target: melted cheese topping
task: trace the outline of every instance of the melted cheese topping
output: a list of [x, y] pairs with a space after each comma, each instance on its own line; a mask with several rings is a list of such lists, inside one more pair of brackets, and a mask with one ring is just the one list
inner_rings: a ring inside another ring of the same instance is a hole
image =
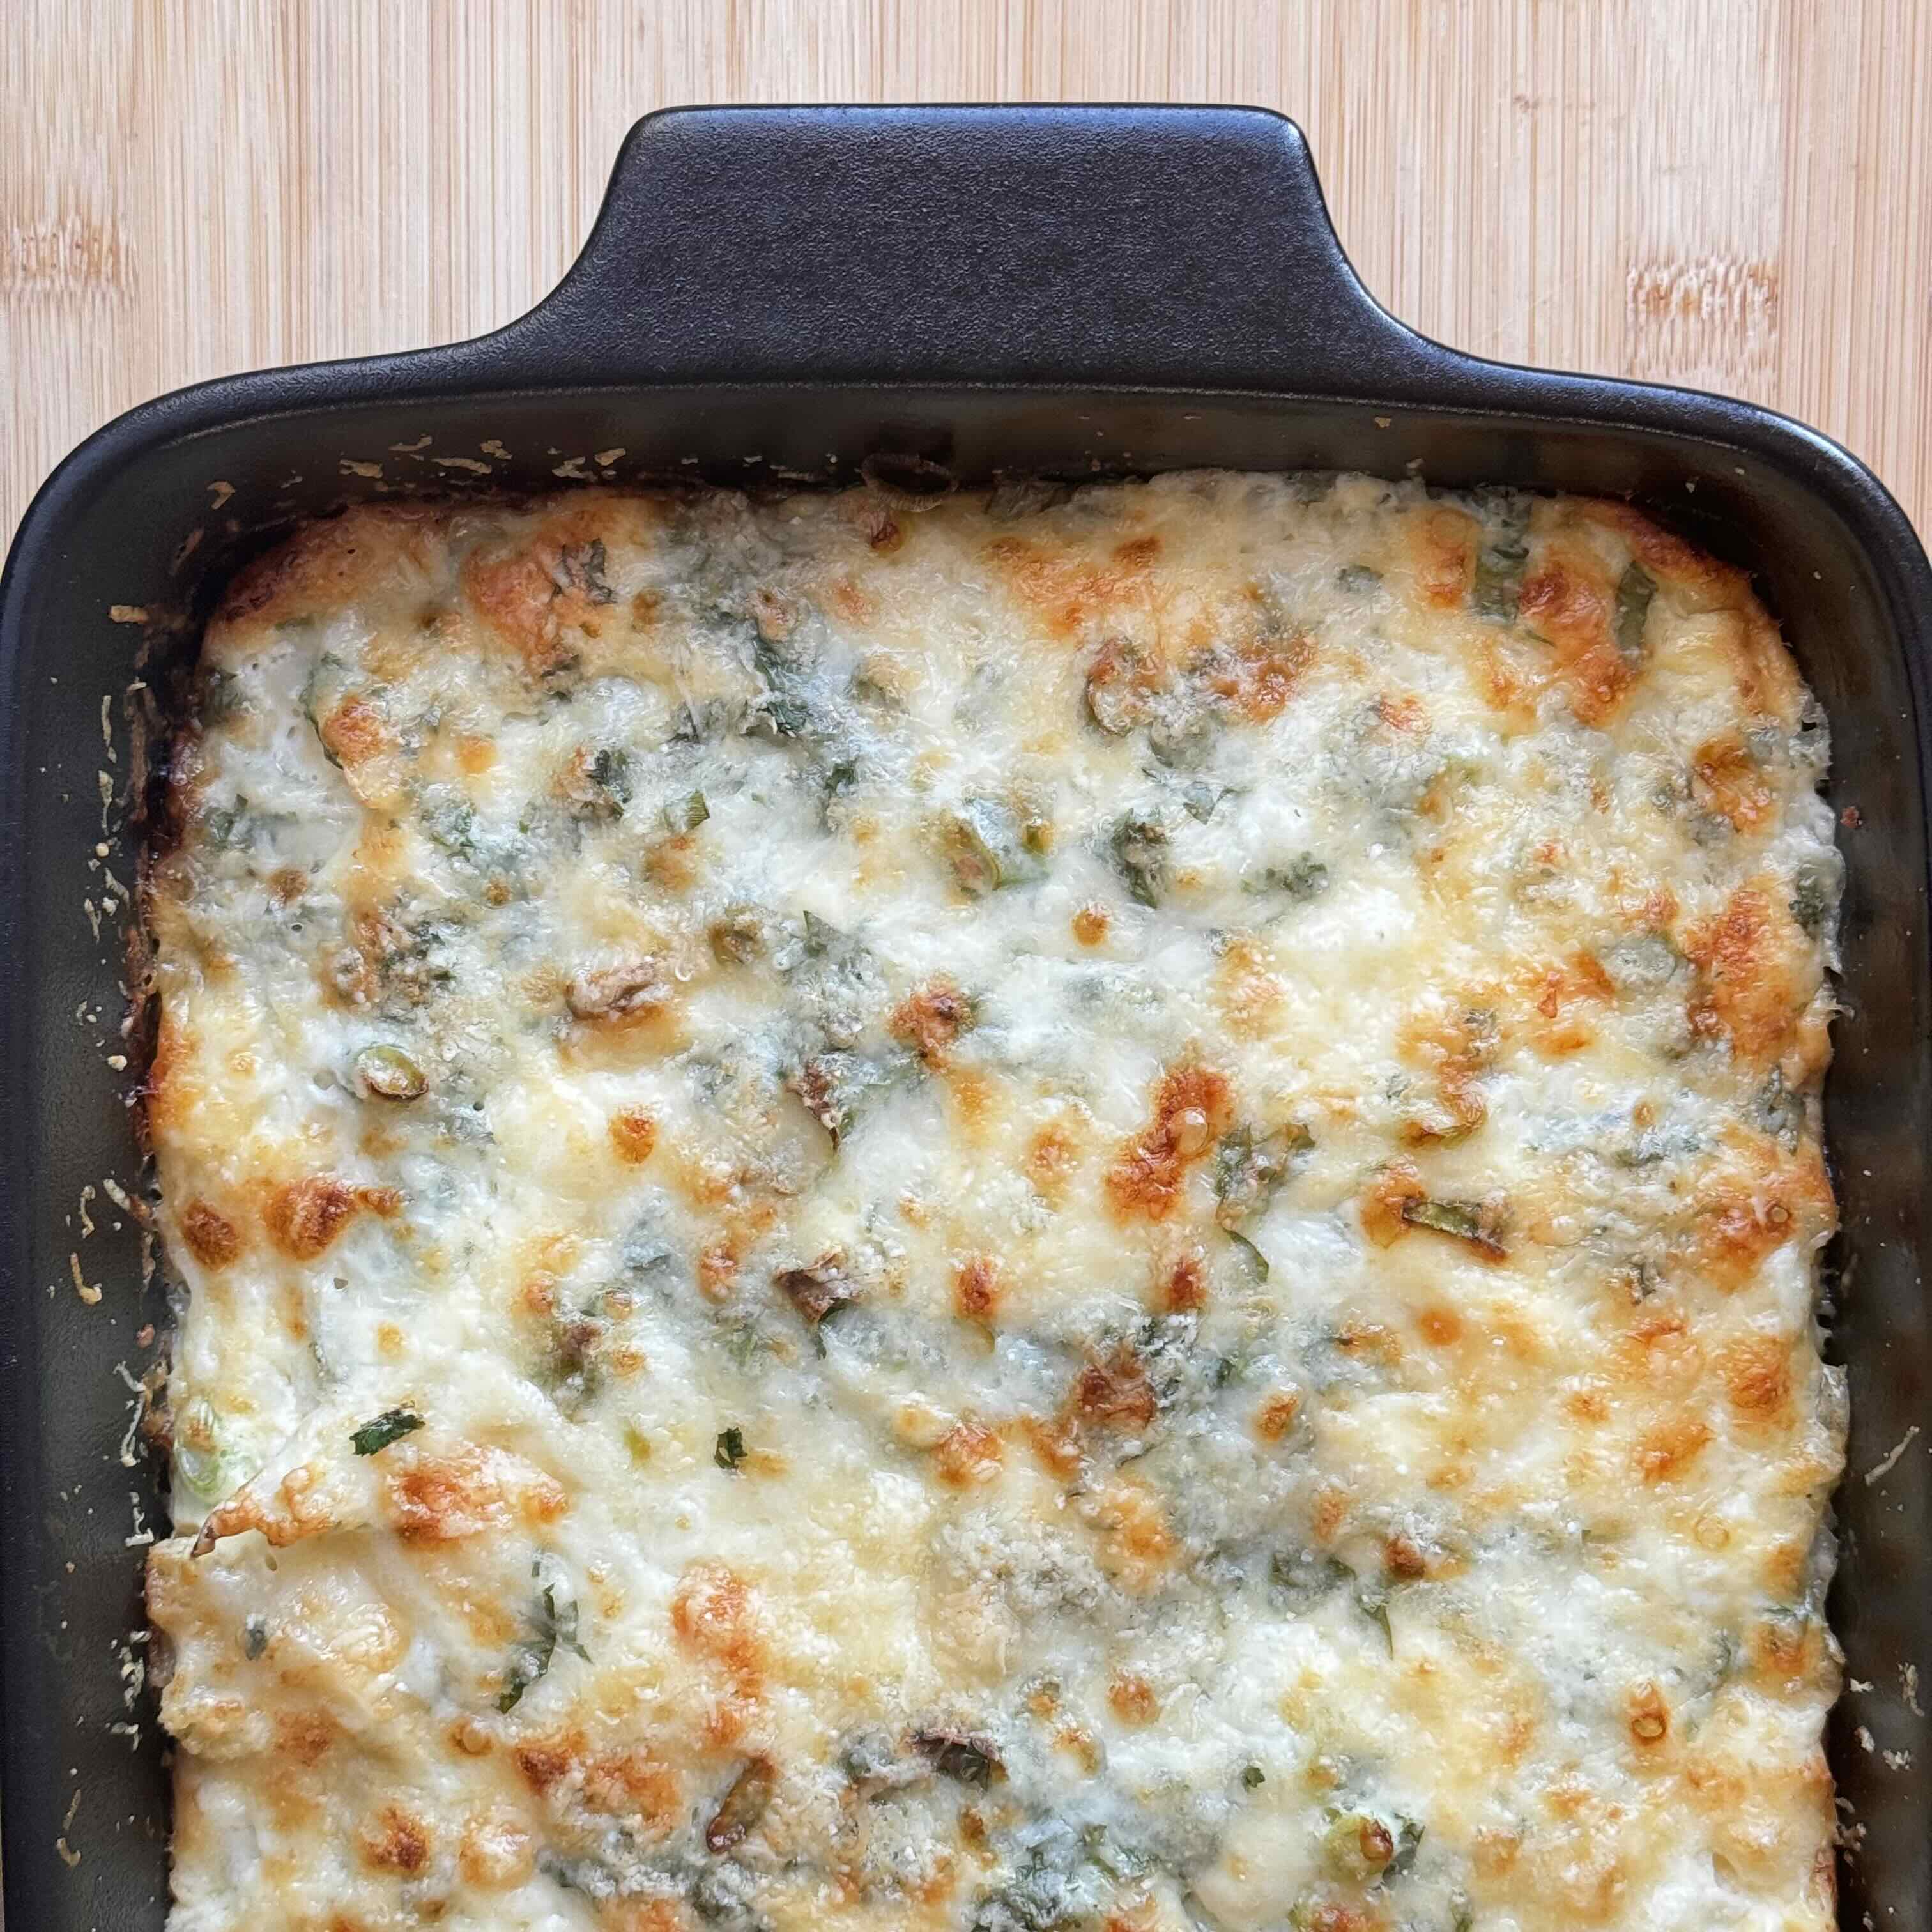
[[526, 508], [364, 508], [307, 531], [238, 583], [207, 635], [197, 729], [177, 759], [178, 839], [151, 874], [162, 1023], [150, 1102], [170, 1255], [188, 1293], [172, 1372], [176, 1535], [151, 1562], [178, 1767], [174, 1929], [974, 1928], [974, 1932], [1826, 1927], [1832, 1920], [1832, 1791], [1820, 1741], [1838, 1661], [1821, 1613], [1844, 1393], [1817, 1350], [1815, 1258], [1834, 1222], [1818, 1130], [1836, 895], [1822, 720], [1745, 582], [1616, 505], [1328, 478], [1201, 475], [910, 503], [878, 494], [578, 495]]

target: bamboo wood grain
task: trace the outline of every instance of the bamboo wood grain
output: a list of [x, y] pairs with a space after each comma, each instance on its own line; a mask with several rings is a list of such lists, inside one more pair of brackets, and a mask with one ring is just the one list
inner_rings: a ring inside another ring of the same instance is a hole
[[14, 0], [0, 30], [0, 359], [10, 378], [0, 486], [0, 532], [10, 533], [34, 486], [80, 436], [122, 408], [180, 382], [265, 364], [403, 347], [476, 333], [509, 318], [550, 287], [581, 241], [624, 128], [652, 106], [706, 99], [1174, 98], [1252, 100], [1287, 109], [1309, 131], [1345, 243], [1376, 293], [1424, 332], [1484, 354], [1713, 386], [1773, 404], [1838, 435], [1872, 463], [1925, 528], [1932, 514], [1932, 154], [1913, 107], [1932, 95], [1932, 7], [1911, 0]]
[[528, 307], [557, 279], [585, 233], [624, 128], [653, 106], [702, 100], [1148, 99], [1250, 100], [1292, 112], [1309, 132], [1342, 238], [1369, 285], [1395, 312], [1430, 334], [1485, 355], [1712, 386], [1773, 404], [1828, 430], [1874, 464], [1920, 525], [1932, 530], [1932, 148], [1914, 110], [1932, 96], [1932, 5], [1913, 0], [10, 0], [0, 23], [1, 542], [58, 458], [119, 410], [182, 382], [268, 364], [406, 347], [482, 332]]

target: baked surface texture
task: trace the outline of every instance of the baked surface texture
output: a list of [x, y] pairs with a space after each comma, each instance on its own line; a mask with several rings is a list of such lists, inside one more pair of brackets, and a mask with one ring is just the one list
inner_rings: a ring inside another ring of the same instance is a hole
[[212, 623], [147, 893], [161, 1019], [148, 1102], [168, 1253], [184, 1294], [170, 1387], [176, 1528], [148, 1570], [178, 1756], [173, 1932], [974, 1928], [976, 1932], [1825, 1928], [1832, 1922], [1833, 1796], [1821, 1739], [1839, 1664], [1822, 1613], [1844, 1390], [1818, 1352], [1816, 1258], [1834, 1222], [1819, 1131], [1838, 890], [1822, 718], [1745, 580], [1618, 505], [1342, 478], [1203, 475], [910, 500], [896, 492], [580, 494], [526, 506], [367, 507], [307, 530], [244, 574]]

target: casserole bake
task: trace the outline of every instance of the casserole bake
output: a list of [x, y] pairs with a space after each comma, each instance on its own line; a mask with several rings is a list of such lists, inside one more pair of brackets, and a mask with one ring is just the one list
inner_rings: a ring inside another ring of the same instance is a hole
[[[662, 118], [634, 136], [626, 162], [651, 171], [649, 206], [614, 194], [577, 274], [547, 308], [495, 339], [417, 358], [216, 385], [128, 418], [72, 460], [35, 506], [10, 565], [4, 607], [10, 780], [21, 836], [8, 852], [9, 901], [26, 964], [7, 1009], [8, 1064], [22, 1102], [10, 1120], [7, 1395], [7, 1880], [14, 1910], [41, 1924], [154, 1922], [161, 1887], [153, 1774], [113, 1730], [145, 1714], [122, 1694], [134, 1672], [95, 1673], [133, 1621], [128, 1544], [152, 1523], [125, 1516], [124, 1407], [86, 1392], [135, 1353], [136, 1256], [115, 1256], [104, 1214], [81, 1278], [110, 1283], [100, 1302], [43, 1290], [68, 1279], [69, 1196], [129, 1164], [113, 1076], [73, 1016], [113, 1013], [112, 965], [61, 937], [89, 859], [127, 877], [100, 835], [98, 694], [125, 674], [134, 636], [100, 607], [160, 610], [172, 584], [218, 579], [276, 517], [424, 476], [427, 448], [489, 466], [492, 488], [742, 458], [812, 473], [890, 446], [944, 458], [962, 471], [1333, 465], [1638, 495], [1722, 554], [1757, 568], [1835, 724], [1838, 794], [1862, 823], [1847, 842], [1846, 1016], [1828, 1111], [1856, 1278], [1838, 1313], [1856, 1416], [1837, 1622], [1856, 1682], [1837, 1768], [1864, 1837], [1844, 1875], [1847, 1900], [1924, 1917], [1916, 1690], [1907, 1687], [1924, 1490], [1906, 1430], [1924, 1338], [1915, 1252], [1920, 1175], [1897, 1151], [1922, 1144], [1924, 1106], [1923, 800], [1913, 704], [1927, 586], [1924, 557], [1882, 491], [1838, 452], [1760, 412], [1670, 393], [1484, 368], [1418, 342], [1382, 316], [1346, 275], [1292, 130], [1268, 116], [1182, 112], [895, 110], [853, 116], [746, 112]], [[46, 1364], [72, 1363], [74, 1403], [44, 1398]], [[961, 236], [956, 264], [934, 263], [922, 244], [935, 231]], [[224, 516], [183, 553], [212, 485]], [[1070, 242], [1058, 210], [1100, 210]], [[1148, 222], [1150, 206], [1190, 212], [1173, 230]], [[662, 287], [662, 302], [633, 322], [632, 296]], [[720, 315], [731, 317], [732, 366], [716, 350]]]
[[150, 1553], [148, 1602], [177, 1766], [173, 1878], [181, 1932], [423, 1918], [449, 1925], [1216, 1928], [1828, 1924], [1832, 1910], [1825, 1502], [1840, 1467], [1844, 1377], [1817, 1356], [1815, 1261], [1832, 1225], [1817, 1118], [1838, 887], [1822, 720], [1746, 582], [1618, 504], [1321, 476], [1180, 472], [1144, 482], [964, 493], [583, 493], [522, 510], [365, 507], [310, 527], [242, 574], [208, 626], [148, 898], [160, 1024], [148, 1098], [168, 1256], [189, 1288], [169, 1388], [176, 1534]]

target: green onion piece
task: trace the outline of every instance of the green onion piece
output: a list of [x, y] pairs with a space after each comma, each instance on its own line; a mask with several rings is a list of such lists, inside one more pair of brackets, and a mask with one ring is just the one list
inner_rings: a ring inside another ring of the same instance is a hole
[[1469, 601], [1476, 615], [1502, 625], [1514, 624], [1518, 614], [1522, 579], [1528, 558], [1528, 504], [1523, 500], [1507, 502], [1501, 512], [1498, 526], [1480, 552]]
[[960, 888], [975, 896], [1040, 877], [1045, 869], [1036, 853], [1029, 849], [1026, 828], [1012, 808], [997, 799], [970, 798], [944, 820], [940, 835], [942, 847]]
[[1425, 1196], [1405, 1199], [1400, 1210], [1404, 1222], [1461, 1240], [1493, 1258], [1505, 1258], [1508, 1251], [1502, 1239], [1496, 1216], [1481, 1204], [1454, 1200], [1436, 1200]]
[[359, 1456], [375, 1455], [400, 1438], [424, 1426], [424, 1418], [406, 1408], [398, 1408], [387, 1411], [355, 1430], [350, 1438], [354, 1453]]
[[1617, 585], [1614, 632], [1618, 650], [1626, 658], [1634, 660], [1642, 656], [1646, 621], [1657, 589], [1655, 580], [1642, 565], [1633, 560], [1625, 568]]
[[374, 1096], [404, 1102], [419, 1097], [426, 1090], [427, 1078], [421, 1066], [406, 1052], [391, 1045], [380, 1043], [365, 1047], [356, 1056], [355, 1070], [365, 1091]]
[[732, 1425], [718, 1432], [714, 1451], [714, 1461], [718, 1468], [728, 1471], [736, 1471], [746, 1459], [748, 1454], [741, 1429]]
[[1110, 852], [1116, 869], [1125, 881], [1132, 898], [1143, 905], [1158, 908], [1172, 886], [1172, 866], [1166, 829], [1154, 820], [1130, 815], [1118, 824], [1110, 840]]
[[707, 801], [702, 790], [694, 790], [682, 798], [666, 803], [663, 814], [666, 826], [673, 834], [684, 835], [694, 831], [710, 817]]

